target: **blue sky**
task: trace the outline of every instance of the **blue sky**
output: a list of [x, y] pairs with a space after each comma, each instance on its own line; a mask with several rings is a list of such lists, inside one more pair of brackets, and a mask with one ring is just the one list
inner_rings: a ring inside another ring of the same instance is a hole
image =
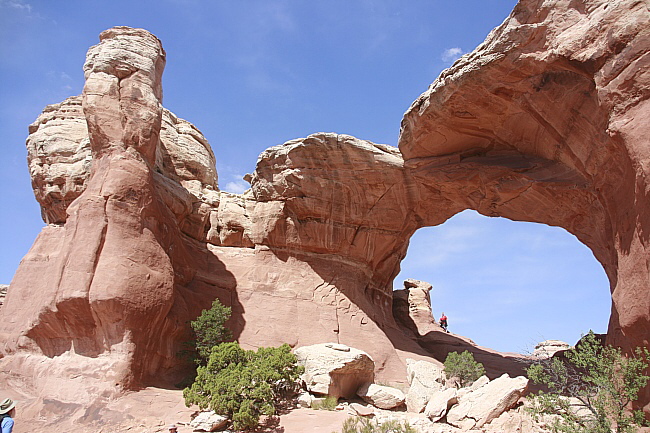
[[[344, 133], [380, 143], [396, 145], [402, 115], [417, 96], [460, 55], [473, 49], [513, 10], [515, 0], [375, 0], [280, 1], [264, 0], [209, 0], [104, 1], [0, 0], [0, 177], [3, 208], [0, 217], [0, 283], [7, 283], [43, 225], [30, 185], [24, 144], [28, 126], [46, 106], [82, 92], [83, 80], [82, 66], [87, 48], [97, 43], [100, 31], [118, 24], [145, 28], [160, 37], [167, 52], [167, 65], [163, 79], [165, 107], [196, 125], [213, 145], [221, 189], [239, 193], [246, 185], [240, 177], [253, 170], [258, 155], [268, 147], [319, 131]], [[410, 277], [434, 283], [432, 298], [437, 316], [442, 307], [450, 318], [450, 327], [484, 345], [517, 352], [541, 337], [574, 340], [588, 328], [605, 331], [610, 306], [606, 277], [585, 246], [560, 229], [463, 213], [442, 226], [416, 232], [403, 267]]]

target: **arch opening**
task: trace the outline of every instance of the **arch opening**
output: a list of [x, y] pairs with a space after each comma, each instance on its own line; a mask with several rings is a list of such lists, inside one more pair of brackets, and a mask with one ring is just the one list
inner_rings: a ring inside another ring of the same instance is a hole
[[401, 263], [401, 271], [394, 280], [393, 288], [402, 288], [403, 281], [408, 278], [426, 281], [433, 285], [430, 295], [432, 308], [435, 319], [444, 311], [449, 318], [450, 331], [471, 339], [481, 346], [504, 352], [528, 353], [533, 350], [536, 343], [549, 339], [558, 339], [573, 345], [589, 328], [599, 333], [606, 333], [611, 307], [610, 283], [601, 264], [597, 261], [590, 249], [564, 229], [543, 224], [515, 221], [500, 217], [486, 217], [472, 210], [465, 210], [438, 226], [421, 228], [410, 239], [406, 256]]

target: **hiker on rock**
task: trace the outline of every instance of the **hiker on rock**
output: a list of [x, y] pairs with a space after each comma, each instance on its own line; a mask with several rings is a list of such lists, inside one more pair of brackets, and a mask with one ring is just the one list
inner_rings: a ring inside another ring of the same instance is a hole
[[449, 332], [447, 328], [448, 328], [447, 316], [446, 316], [444, 312], [442, 312], [440, 319], [440, 325], [443, 329], [444, 331], [448, 333]]
[[14, 422], [13, 418], [15, 415], [15, 402], [9, 398], [5, 398], [0, 404], [0, 433], [12, 433]]

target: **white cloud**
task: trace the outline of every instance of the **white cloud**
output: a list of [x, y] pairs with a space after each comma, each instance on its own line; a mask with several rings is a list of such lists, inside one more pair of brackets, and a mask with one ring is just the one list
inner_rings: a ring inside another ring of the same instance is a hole
[[452, 62], [456, 60], [461, 57], [464, 53], [462, 49], [458, 47], [457, 47], [447, 49], [442, 53], [441, 57], [443, 61], [448, 62]]
[[27, 13], [31, 13], [32, 11], [32, 7], [29, 3], [25, 3], [21, 0], [0, 0], [0, 6], [4, 6], [15, 9], [26, 11]]
[[241, 194], [247, 190], [250, 187], [248, 183], [242, 180], [237, 180], [239, 181], [231, 181], [226, 183], [225, 187], [222, 188], [224, 191], [237, 194]]

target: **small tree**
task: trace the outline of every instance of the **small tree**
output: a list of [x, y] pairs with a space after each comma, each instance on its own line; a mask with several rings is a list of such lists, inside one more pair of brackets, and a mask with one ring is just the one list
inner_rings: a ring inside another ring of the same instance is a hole
[[459, 354], [458, 352], [451, 352], [448, 354], [444, 363], [444, 371], [447, 378], [456, 377], [459, 379], [459, 386], [461, 387], [469, 385], [485, 374], [485, 370], [482, 364], [476, 361], [472, 353], [467, 350]]
[[195, 320], [190, 323], [196, 338], [194, 344], [195, 349], [199, 357], [199, 363], [205, 363], [210, 356], [210, 352], [214, 346], [231, 338], [233, 334], [225, 327], [225, 323], [230, 317], [232, 309], [223, 305], [217, 298], [214, 300], [210, 309], [202, 311], [201, 315]]
[[237, 343], [221, 343], [212, 349], [206, 366], [198, 366], [197, 376], [191, 387], [185, 388], [183, 394], [187, 407], [195, 403], [202, 409], [209, 408], [232, 420], [235, 429], [248, 429], [257, 426], [261, 415], [274, 415], [276, 407], [286, 395], [286, 393], [294, 390], [299, 376], [303, 372], [303, 368], [297, 365], [295, 355], [291, 353], [289, 345], [285, 344], [277, 348], [260, 348], [256, 351], [243, 350]]
[[581, 433], [609, 433], [613, 431], [620, 433], [631, 433], [637, 431], [635, 427], [644, 423], [642, 411], [629, 411], [629, 404], [638, 399], [638, 393], [647, 383], [650, 377], [645, 374], [649, 365], [650, 355], [647, 348], [638, 348], [626, 356], [620, 349], [609, 345], [602, 345], [591, 330], [574, 349], [564, 352], [564, 360], [557, 357], [539, 361], [529, 367], [527, 371], [528, 377], [536, 383], [546, 385], [549, 392], [537, 392], [530, 410], [537, 420], [544, 414], [558, 415], [551, 426], [552, 432]]

